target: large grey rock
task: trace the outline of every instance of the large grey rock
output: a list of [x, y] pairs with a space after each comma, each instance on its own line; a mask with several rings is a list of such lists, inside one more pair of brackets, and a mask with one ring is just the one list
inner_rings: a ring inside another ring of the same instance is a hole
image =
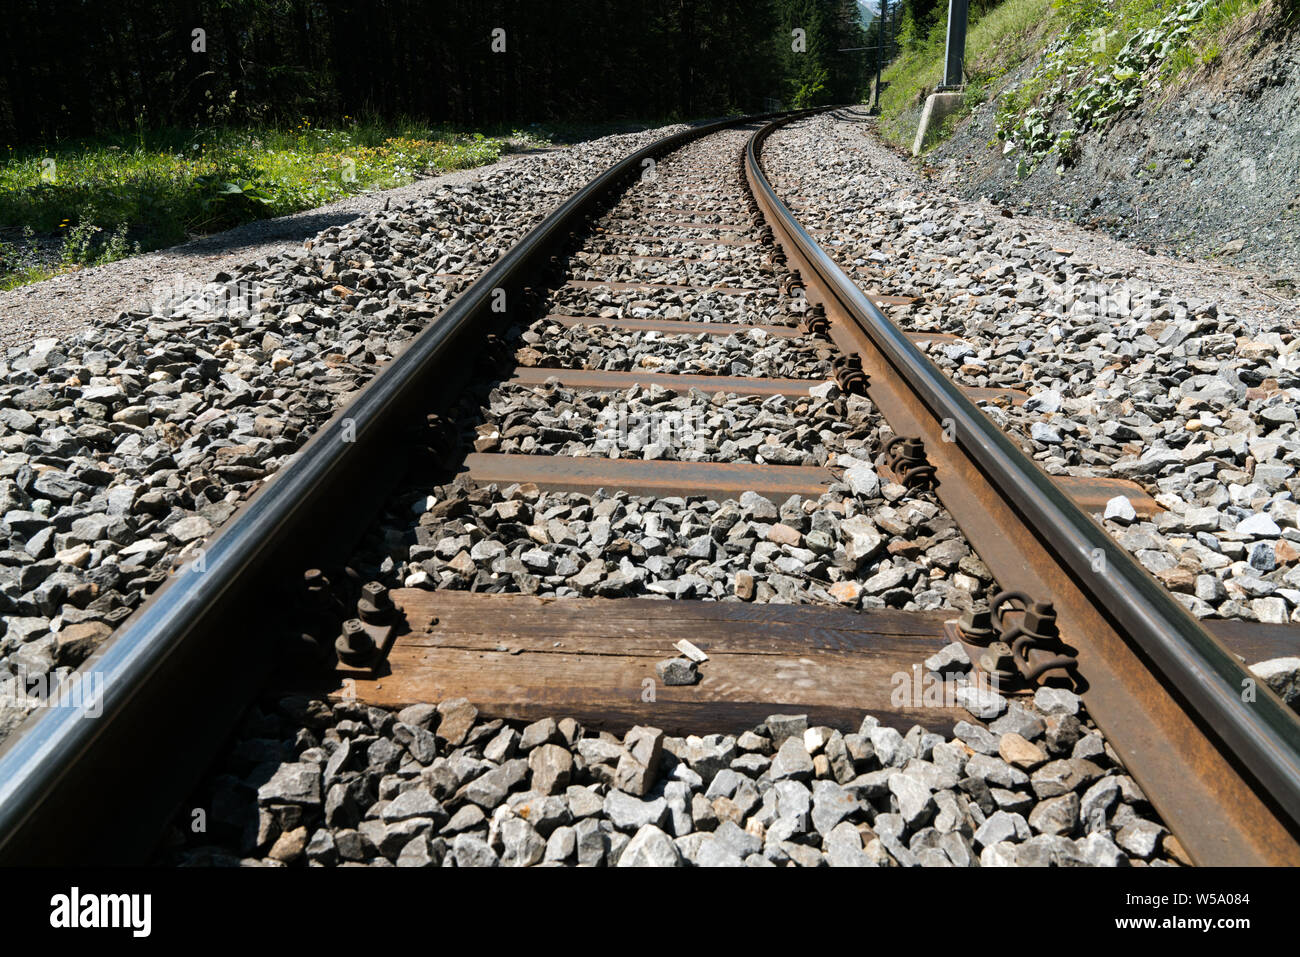
[[1250, 666], [1250, 671], [1265, 682], [1284, 702], [1294, 710], [1300, 713], [1300, 657], [1283, 657], [1256, 663]]
[[980, 855], [979, 862], [981, 867], [1018, 867], [1017, 845], [1007, 842], [997, 842], [984, 847]]
[[565, 747], [547, 743], [534, 748], [530, 751], [527, 760], [531, 775], [531, 787], [542, 794], [558, 794], [568, 787], [573, 765], [572, 755]]
[[1090, 786], [1084, 793], [1079, 805], [1079, 816], [1085, 830], [1090, 832], [1105, 831], [1107, 816], [1119, 798], [1120, 788], [1118, 780], [1114, 777], [1105, 777]]
[[417, 817], [433, 820], [437, 829], [449, 821], [450, 815], [428, 790], [422, 787], [415, 787], [403, 792], [385, 806], [380, 817], [386, 822], [399, 821]]
[[1085, 787], [1103, 775], [1101, 769], [1087, 760], [1072, 758], [1050, 762], [1034, 772], [1031, 779], [1034, 792], [1039, 798], [1047, 798], [1056, 796]]
[[1146, 860], [1152, 858], [1159, 846], [1160, 840], [1165, 833], [1165, 829], [1159, 825], [1144, 819], [1137, 819], [1122, 828], [1116, 836], [1118, 845], [1133, 856]]
[[652, 824], [646, 824], [639, 829], [621, 853], [617, 867], [682, 867], [681, 856], [674, 842], [663, 830]]
[[964, 674], [970, 670], [971, 662], [963, 646], [958, 642], [951, 642], [935, 654], [925, 660], [924, 665], [928, 671], [939, 674], [945, 677]]
[[529, 752], [536, 748], [546, 744], [562, 745], [566, 743], [555, 719], [547, 717], [532, 723], [525, 727], [520, 737], [519, 746], [521, 750]]
[[761, 851], [763, 846], [763, 840], [755, 835], [743, 830], [734, 821], [724, 821], [712, 833], [711, 837], [715, 843], [728, 849], [742, 860], [750, 855]]
[[588, 817], [599, 814], [603, 809], [603, 798], [591, 787], [570, 785], [565, 792], [565, 799], [574, 818]]
[[1030, 778], [1025, 772], [1013, 767], [999, 758], [977, 753], [968, 758], [965, 768], [967, 775], [987, 782], [991, 785], [1012, 789], [1029, 782]]
[[929, 820], [934, 813], [935, 807], [931, 791], [927, 786], [914, 776], [902, 773], [890, 775], [887, 785], [899, 805], [899, 813], [903, 818], [909, 829], [915, 829]]
[[1007, 708], [1007, 701], [1003, 696], [978, 684], [973, 683], [964, 685], [958, 688], [955, 695], [955, 703], [977, 717], [985, 720], [994, 719], [1003, 713]]
[[792, 779], [797, 780], [807, 780], [813, 776], [813, 762], [801, 737], [792, 736], [782, 744], [772, 762], [770, 769], [772, 780]]
[[1021, 815], [999, 810], [993, 814], [975, 831], [974, 840], [979, 847], [986, 848], [994, 844], [1027, 840], [1032, 835], [1029, 825]]
[[539, 862], [543, 859], [547, 846], [547, 842], [528, 821], [516, 816], [508, 816], [501, 824], [499, 832], [502, 849], [500, 861], [503, 866], [530, 866]]
[[464, 742], [478, 715], [477, 709], [465, 697], [441, 702], [438, 706], [439, 721], [436, 732], [437, 740], [447, 746], [456, 747]]
[[566, 862], [576, 859], [577, 842], [575, 828], [571, 826], [562, 826], [553, 831], [547, 841], [546, 849], [542, 860], [549, 862]]
[[668, 804], [662, 797], [647, 801], [638, 799], [619, 790], [611, 790], [606, 796], [604, 804], [604, 814], [616, 828], [623, 831], [634, 832], [649, 824], [662, 828], [668, 818]]
[[528, 821], [543, 837], [548, 837], [556, 828], [573, 822], [574, 816], [564, 798], [551, 795], [543, 795], [535, 791], [512, 794], [507, 802], [514, 814]]
[[1031, 812], [1028, 819], [1030, 825], [1037, 833], [1056, 836], [1060, 835], [1069, 836], [1079, 824], [1080, 799], [1078, 795], [1072, 792], [1053, 798], [1047, 799], [1039, 803]]
[[1034, 741], [1043, 735], [1046, 725], [1041, 716], [1023, 707], [1017, 703], [1013, 703], [1007, 708], [1005, 713], [989, 725], [989, 730], [998, 735], [1013, 733], [1019, 734], [1029, 741]]
[[664, 734], [658, 729], [637, 726], [631, 729], [626, 735], [623, 743], [626, 750], [620, 757], [613, 778], [613, 786], [634, 795], [642, 796], [649, 792], [658, 775], [662, 759]]
[[859, 812], [862, 807], [861, 801], [850, 791], [835, 781], [818, 780], [813, 783], [812, 824], [818, 833], [825, 836], [847, 818]]
[[492, 809], [503, 803], [511, 790], [526, 779], [528, 772], [528, 762], [520, 757], [509, 761], [499, 767], [478, 776], [463, 788], [461, 792], [466, 799], [487, 810]]
[[1127, 866], [1129, 860], [1107, 834], [1100, 832], [1094, 832], [1075, 842], [1076, 851], [1087, 866], [1102, 867], [1110, 867]]
[[878, 866], [878, 862], [865, 852], [860, 832], [853, 824], [847, 821], [842, 821], [831, 829], [825, 837], [825, 855], [828, 863], [834, 867], [869, 867]]
[[680, 657], [659, 660], [655, 665], [655, 671], [658, 679], [668, 686], [687, 686], [697, 684], [699, 677], [696, 663], [688, 658]]
[[579, 866], [599, 866], [604, 862], [610, 847], [609, 836], [600, 828], [600, 822], [595, 818], [590, 817], [580, 820], [575, 826], [575, 838], [577, 859]]
[[705, 835], [690, 859], [698, 867], [739, 867], [744, 865], [744, 859], [730, 847], [714, 838], [712, 834]]
[[875, 757], [883, 767], [901, 767], [911, 755], [910, 750], [905, 743], [901, 734], [894, 727], [880, 726], [871, 729], [868, 734], [875, 753]]
[[[844, 543], [846, 556], [850, 562], [860, 563], [869, 559], [876, 555], [884, 545], [885, 539], [868, 516], [860, 515], [841, 522], [840, 529]], [[874, 477], [874, 471], [870, 474]]]
[[321, 780], [322, 769], [318, 765], [307, 763], [290, 763], [279, 766], [272, 777], [258, 788], [258, 801], [263, 804], [291, 804], [311, 806], [318, 806], [322, 803]]
[[483, 838], [476, 834], [459, 834], [452, 844], [451, 851], [452, 857], [458, 867], [496, 867], [500, 865], [500, 861], [496, 853]]
[[768, 716], [764, 723], [770, 737], [772, 747], [779, 748], [789, 738], [793, 736], [802, 738], [808, 728], [807, 715], [790, 715], [776, 714]]
[[1076, 715], [1080, 709], [1081, 699], [1076, 693], [1068, 689], [1044, 686], [1038, 688], [1034, 695], [1034, 706], [1046, 715]]
[[737, 750], [734, 740], [728, 736], [709, 735], [702, 738], [693, 736], [687, 738], [684, 759], [688, 767], [698, 774], [704, 786], [708, 785], [716, 774], [729, 766], [737, 755]]

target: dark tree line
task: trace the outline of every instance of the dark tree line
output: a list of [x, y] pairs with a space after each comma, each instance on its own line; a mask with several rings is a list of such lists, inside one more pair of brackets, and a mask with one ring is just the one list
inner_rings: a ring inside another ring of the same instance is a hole
[[[215, 0], [7, 0], [0, 54], [0, 138], [11, 144], [159, 126], [256, 119], [276, 122], [307, 117], [319, 122], [368, 112], [473, 126], [555, 120], [686, 117], [759, 110], [772, 101], [843, 102], [860, 96], [873, 55], [838, 51], [864, 43], [853, 0]], [[793, 30], [805, 31], [805, 50], [794, 51]]]

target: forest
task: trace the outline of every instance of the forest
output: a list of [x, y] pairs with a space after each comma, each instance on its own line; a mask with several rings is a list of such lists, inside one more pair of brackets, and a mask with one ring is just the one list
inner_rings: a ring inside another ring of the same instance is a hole
[[[865, 31], [856, 0], [273, 0], [8, 0], [0, 66], [0, 137], [10, 145], [160, 127], [229, 123], [329, 122], [356, 115], [402, 116], [467, 128], [531, 122], [686, 118], [759, 110], [777, 101], [789, 107], [858, 100], [875, 68], [874, 27]], [[936, 0], [911, 0], [922, 10], [912, 19], [927, 22]]]
[[507, 151], [541, 147], [624, 129], [737, 114], [864, 101], [881, 61], [929, 40], [947, 18], [942, 0], [889, 1], [882, 21], [879, 0], [45, 0], [8, 0], [0, 48], [0, 291], [261, 219], [321, 206], [353, 193], [398, 187], [426, 174], [490, 163]]

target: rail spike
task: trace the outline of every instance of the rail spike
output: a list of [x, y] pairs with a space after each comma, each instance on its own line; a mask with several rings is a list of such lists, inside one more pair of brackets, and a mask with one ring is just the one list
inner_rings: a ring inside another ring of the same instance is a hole
[[895, 436], [886, 443], [883, 450], [887, 465], [899, 479], [901, 484], [910, 489], [929, 489], [935, 486], [935, 467], [928, 462], [925, 455], [924, 443], [919, 437]]
[[[1005, 591], [993, 596], [990, 605], [991, 615], [999, 631], [1002, 643], [1009, 646], [1011, 659], [1023, 682], [1030, 686], [1040, 683], [1053, 672], [1063, 673], [1076, 690], [1082, 690], [1083, 681], [1078, 671], [1077, 651], [1064, 643], [1058, 629], [1055, 609], [1051, 601], [1032, 599], [1023, 592]], [[1020, 622], [1007, 623], [1008, 613], [1021, 613]]]
[[834, 361], [833, 366], [835, 380], [841, 391], [849, 394], [866, 395], [868, 384], [868, 379], [862, 367], [861, 357], [856, 354], [838, 356]]
[[830, 323], [822, 303], [814, 303], [806, 310], [800, 323], [801, 330], [806, 334], [819, 337], [828, 340], [830, 333]]

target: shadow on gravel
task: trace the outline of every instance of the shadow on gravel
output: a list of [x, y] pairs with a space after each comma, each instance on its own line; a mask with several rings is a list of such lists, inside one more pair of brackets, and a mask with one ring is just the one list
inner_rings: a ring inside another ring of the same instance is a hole
[[271, 220], [259, 220], [216, 234], [191, 241], [164, 251], [175, 256], [198, 256], [232, 252], [241, 248], [279, 241], [305, 240], [328, 228], [348, 223], [362, 215], [362, 211], [338, 211], [332, 212], [296, 214]]
[[854, 112], [844, 109], [839, 109], [831, 111], [830, 115], [840, 122], [856, 124], [864, 124], [871, 123], [875, 118], [867, 114]]

